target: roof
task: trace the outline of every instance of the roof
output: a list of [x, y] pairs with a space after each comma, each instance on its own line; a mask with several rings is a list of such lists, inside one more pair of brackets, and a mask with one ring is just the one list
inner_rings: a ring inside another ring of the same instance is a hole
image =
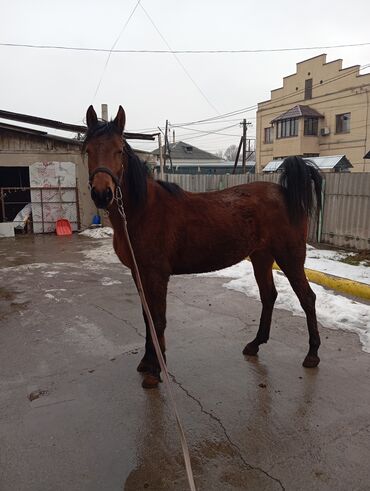
[[0, 134], [2, 129], [7, 132], [18, 134], [24, 134], [38, 137], [43, 139], [54, 140], [60, 142], [74, 145], [81, 146], [82, 142], [83, 141], [71, 138], [67, 138], [55, 135], [49, 134], [46, 132], [20, 126], [12, 125], [0, 122]]
[[281, 120], [285, 120], [285, 119], [305, 117], [318, 118], [323, 118], [324, 116], [314, 109], [309, 106], [303, 105], [297, 105], [272, 120], [271, 123]]
[[[2, 110], [0, 110], [0, 118], [9, 120], [31, 124], [66, 131], [77, 133], [84, 133], [87, 131], [87, 127], [83, 125], [79, 125], [71, 124], [49, 119], [13, 112]], [[156, 135], [127, 132], [123, 132], [126, 139], [131, 139], [154, 140]]]
[[[200, 149], [192, 145], [182, 141], [177, 141], [179, 142], [169, 144], [169, 151], [167, 151], [167, 156], [171, 155], [171, 159], [175, 160], [179, 159], [184, 160], [213, 160], [220, 161], [220, 158], [213, 154]], [[152, 152], [155, 155], [159, 155], [159, 147]]]
[[[347, 169], [353, 167], [352, 165], [345, 155], [338, 155], [334, 156], [310, 157], [304, 158], [305, 161], [310, 161], [314, 163], [320, 170], [337, 169]], [[272, 160], [264, 167], [263, 172], [275, 172], [283, 168], [284, 159], [280, 159], [278, 160]]]

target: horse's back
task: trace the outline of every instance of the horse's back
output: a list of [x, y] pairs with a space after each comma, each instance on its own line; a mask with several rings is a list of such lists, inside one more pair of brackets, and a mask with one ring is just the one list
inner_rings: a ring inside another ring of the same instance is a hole
[[173, 255], [174, 270], [176, 273], [203, 272], [226, 267], [238, 262], [256, 250], [272, 246], [272, 236], [278, 232], [277, 225], [288, 227], [288, 220], [281, 186], [273, 183], [257, 182], [248, 184], [240, 185], [219, 191], [204, 193], [184, 193], [183, 199], [179, 199], [177, 209], [172, 207], [171, 214], [174, 224], [168, 223], [169, 229], [177, 229], [172, 235], [177, 239], [174, 244]]

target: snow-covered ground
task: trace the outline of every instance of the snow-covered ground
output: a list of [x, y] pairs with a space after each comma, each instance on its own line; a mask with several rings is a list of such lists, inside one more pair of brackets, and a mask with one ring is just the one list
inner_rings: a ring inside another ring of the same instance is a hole
[[[317, 295], [316, 306], [318, 320], [325, 327], [353, 332], [358, 335], [364, 351], [370, 353], [370, 305], [355, 301], [315, 284], [311, 282], [311, 286]], [[318, 249], [308, 245], [306, 263], [307, 268], [358, 281], [370, 285], [370, 268], [362, 264], [356, 266], [343, 263], [339, 261], [351, 254], [347, 252]], [[238, 291], [259, 300], [259, 294], [251, 263], [245, 260], [238, 264], [220, 271], [205, 274], [205, 276], [215, 276], [228, 278], [231, 280], [222, 285], [226, 288]], [[286, 277], [280, 271], [273, 271], [274, 279], [278, 295], [276, 307], [288, 310], [295, 315], [304, 316], [303, 311]], [[83, 251], [90, 261], [96, 262], [119, 262], [114, 253], [111, 243], [106, 242], [96, 249]], [[106, 228], [87, 230], [82, 234], [95, 238], [105, 238], [112, 235], [112, 229]]]
[[113, 236], [113, 229], [110, 227], [98, 227], [94, 228], [89, 228], [80, 233], [79, 235], [96, 239], [106, 238], [112, 236]]
[[[358, 334], [364, 351], [370, 353], [370, 306], [366, 304], [352, 300], [332, 291], [326, 289], [311, 282], [311, 286], [317, 296], [316, 303], [316, 308], [318, 321], [325, 327], [344, 330]], [[248, 261], [242, 261], [241, 263], [226, 269], [212, 273], [207, 273], [206, 276], [215, 276], [229, 278], [233, 278], [222, 286], [226, 288], [238, 291], [254, 298], [259, 299], [259, 291], [254, 277], [252, 264]], [[274, 280], [278, 295], [275, 306], [290, 311], [295, 315], [304, 316], [304, 313], [286, 277], [279, 271], [274, 271]], [[364, 266], [352, 266], [355, 268], [367, 268]], [[323, 260], [323, 269], [328, 266]], [[316, 269], [320, 268], [320, 264], [316, 263]]]
[[361, 282], [370, 285], [370, 267], [366, 267], [363, 263], [357, 266], [341, 262], [339, 261], [353, 254], [346, 251], [340, 251], [317, 249], [307, 244], [307, 252], [305, 266], [307, 268], [327, 273], [336, 276]]

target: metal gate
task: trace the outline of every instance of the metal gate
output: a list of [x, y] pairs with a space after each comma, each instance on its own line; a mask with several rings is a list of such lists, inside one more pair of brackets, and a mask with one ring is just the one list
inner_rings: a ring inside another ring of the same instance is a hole
[[68, 219], [74, 232], [80, 229], [80, 214], [77, 187], [5, 187], [0, 189], [0, 196], [1, 222], [13, 222], [15, 230], [31, 233], [49, 233], [55, 231], [55, 221], [62, 218]]

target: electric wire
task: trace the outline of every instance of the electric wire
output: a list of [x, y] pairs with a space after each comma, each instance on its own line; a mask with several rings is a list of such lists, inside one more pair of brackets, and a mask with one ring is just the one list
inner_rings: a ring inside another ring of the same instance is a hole
[[114, 49], [126, 28], [134, 14], [141, 1], [142, 0], [138, 0], [136, 4], [124, 24], [119, 34], [115, 40], [113, 44], [111, 49], [105, 51], [108, 51], [108, 56], [107, 58], [104, 66], [98, 83], [92, 100], [94, 101], [97, 94], [99, 90], [109, 62]]
[[142, 4], [139, 5], [157, 32], [170, 51], [169, 51], [174, 57], [184, 72], [193, 84], [204, 99], [213, 110], [218, 114], [220, 113], [213, 103], [212, 103], [204, 92], [193, 78], [189, 72], [181, 61], [177, 55], [171, 48], [169, 44], [163, 35], [158, 28], [149, 14]]
[[117, 49], [99, 48], [76, 46], [52, 45], [48, 45], [24, 43], [14, 43], [0, 42], [0, 46], [5, 47], [11, 47], [31, 49], [61, 50], [89, 52], [123, 53], [127, 54], [131, 53], [136, 54], [144, 53], [153, 54], [227, 54], [260, 53], [272, 53], [281, 52], [300, 51], [345, 48], [370, 46], [370, 42], [332, 45], [312, 46], [287, 47], [275, 48], [240, 49], [233, 49], [225, 50], [221, 49], [209, 50], [192, 50], [188, 49], [182, 50], [178, 49], [174, 50], [168, 46], [168, 50], [154, 49]]

